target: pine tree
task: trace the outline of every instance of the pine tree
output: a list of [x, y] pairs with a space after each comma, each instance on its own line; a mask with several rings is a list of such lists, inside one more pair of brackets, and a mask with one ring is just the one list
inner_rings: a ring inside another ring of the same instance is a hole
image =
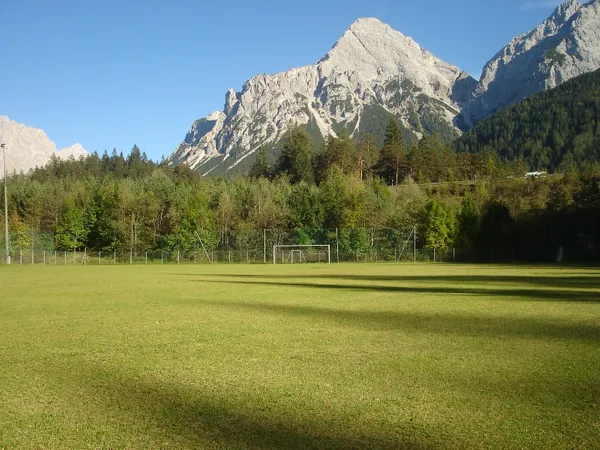
[[296, 183], [303, 181], [310, 183], [314, 183], [314, 171], [312, 163], [313, 156], [313, 152], [311, 139], [307, 132], [301, 128], [297, 127], [289, 131], [283, 145], [282, 153], [278, 162], [278, 173], [286, 173], [290, 178], [290, 183]]
[[366, 134], [359, 142], [357, 148], [357, 156], [356, 161], [361, 179], [366, 179], [372, 172], [373, 168], [377, 162], [379, 157], [379, 149], [377, 146], [374, 136], [370, 134]]
[[406, 165], [406, 158], [404, 146], [404, 140], [401, 132], [395, 119], [391, 119], [387, 126], [385, 139], [377, 165], [377, 171], [382, 178], [389, 184], [396, 185], [400, 183], [403, 170]]
[[249, 177], [256, 179], [263, 178], [270, 179], [271, 175], [271, 169], [268, 157], [264, 146], [261, 146], [257, 152], [257, 157], [249, 172]]
[[328, 169], [334, 166], [338, 166], [344, 174], [350, 174], [356, 169], [356, 155], [355, 146], [353, 140], [349, 138], [347, 130], [343, 129], [338, 135], [338, 137], [329, 136], [323, 153], [320, 161], [322, 165], [319, 169], [323, 175], [326, 173]]

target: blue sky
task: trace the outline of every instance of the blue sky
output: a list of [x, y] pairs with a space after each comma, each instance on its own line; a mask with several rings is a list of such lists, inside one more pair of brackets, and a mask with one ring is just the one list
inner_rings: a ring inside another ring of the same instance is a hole
[[313, 63], [322, 57], [358, 17], [376, 17], [414, 39], [437, 56], [462, 68], [477, 78], [486, 61], [513, 37], [532, 28], [548, 16], [560, 1], [492, 0], [431, 0], [427, 1], [377, 0], [306, 0], [295, 2], [268, 0], [243, 1], [163, 0], [106, 0], [89, 2], [81, 0], [2, 0], [0, 27], [2, 42], [0, 78], [0, 115], [44, 130], [60, 149], [80, 141], [88, 151], [118, 150], [127, 153], [135, 143], [154, 160], [169, 154], [182, 140], [193, 121], [223, 107], [225, 92], [229, 87], [239, 91], [246, 80], [259, 73], [273, 73]]

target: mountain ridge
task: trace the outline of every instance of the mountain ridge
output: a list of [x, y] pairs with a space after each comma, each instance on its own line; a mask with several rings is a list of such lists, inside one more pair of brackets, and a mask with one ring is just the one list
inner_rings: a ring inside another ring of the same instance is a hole
[[[56, 145], [46, 134], [43, 130], [25, 125], [12, 120], [7, 116], [0, 116], [0, 141], [6, 145], [7, 173], [22, 172], [26, 172], [36, 167], [40, 167], [46, 165], [52, 156], [63, 159], [67, 159], [71, 157], [77, 158], [90, 155], [79, 143], [63, 149], [57, 149]], [[4, 163], [3, 158], [0, 158], [0, 177], [2, 177], [4, 172]]]
[[480, 120], [537, 92], [554, 87], [574, 77], [600, 68], [600, 0], [582, 3], [576, 0], [568, 0], [556, 8], [550, 16], [535, 28], [514, 38], [485, 64], [479, 82], [457, 67], [436, 57], [412, 39], [375, 18], [360, 18], [351, 25], [325, 55], [314, 64], [295, 68], [274, 74], [260, 74], [249, 79], [238, 93], [231, 88], [226, 94], [224, 108], [194, 123], [182, 143], [167, 159], [173, 164], [184, 163], [206, 175], [234, 170], [262, 146], [274, 149], [292, 125], [304, 126], [322, 139], [336, 134], [344, 127], [353, 138], [372, 131], [373, 123], [397, 117], [406, 134], [417, 137], [439, 132], [449, 140], [459, 136], [462, 130], [471, 128]]
[[559, 86], [532, 95], [521, 102], [510, 106], [482, 120], [472, 129], [454, 142], [454, 149], [459, 153], [469, 153], [473, 154], [491, 152], [505, 161], [520, 161], [531, 171], [541, 171], [569, 173], [579, 170], [592, 171], [600, 169], [600, 68], [567, 81]]
[[480, 80], [473, 94], [473, 98], [467, 105], [463, 114], [471, 126], [478, 121], [503, 108], [518, 102], [533, 94], [549, 88], [553, 88], [570, 79], [600, 68], [600, 0], [581, 3], [577, 0], [567, 0], [558, 6], [551, 15], [540, 24], [531, 30], [515, 37], [485, 64]]
[[[314, 126], [322, 136], [337, 135], [336, 129], [346, 127], [351, 135], [361, 134], [361, 118], [368, 108], [375, 106], [399, 117], [405, 126], [421, 134], [424, 121], [431, 122], [448, 133], [459, 134], [454, 121], [469, 90], [465, 85], [475, 86], [476, 81], [465, 72], [433, 55], [413, 40], [375, 18], [361, 18], [354, 22], [329, 51], [315, 64], [291, 69], [271, 75], [261, 74], [251, 78], [244, 84], [240, 92], [229, 90], [226, 95], [224, 109], [195, 122], [179, 149], [168, 158], [172, 163], [185, 162], [194, 169], [219, 157], [222, 164], [230, 158], [235, 161], [226, 163], [230, 170], [263, 145], [275, 145], [293, 124]], [[206, 175], [217, 167], [213, 167], [203, 171]]]

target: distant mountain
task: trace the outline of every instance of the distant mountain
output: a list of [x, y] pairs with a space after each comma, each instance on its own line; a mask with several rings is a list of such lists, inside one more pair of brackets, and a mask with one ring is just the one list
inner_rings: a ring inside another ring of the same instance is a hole
[[568, 0], [559, 6], [549, 18], [529, 32], [516, 37], [485, 65], [481, 78], [473, 94], [473, 98], [466, 106], [463, 113], [470, 125], [507, 106], [517, 103], [530, 95], [549, 88], [553, 88], [574, 77], [600, 68], [600, 0], [596, 0], [583, 4], [575, 0]]
[[[44, 131], [15, 122], [4, 116], [0, 116], [0, 142], [5, 144], [6, 148], [6, 164], [8, 173], [19, 172], [26, 172], [33, 168], [46, 165], [50, 159], [52, 155], [56, 156], [62, 159], [67, 159], [72, 156], [76, 158], [83, 156], [88, 156], [88, 152], [79, 144], [60, 150], [57, 150], [55, 143], [48, 138]], [[2, 155], [0, 153], [0, 178], [3, 176], [4, 166]]]
[[241, 92], [229, 91], [226, 96], [224, 111], [218, 111], [194, 123], [184, 141], [169, 159], [174, 163], [182, 162], [205, 173], [217, 172], [221, 173], [234, 168], [260, 147], [276, 145], [292, 125], [304, 125], [316, 138], [334, 135], [345, 127], [353, 137], [378, 127], [383, 131], [390, 117], [397, 116], [408, 132], [420, 135], [437, 131], [447, 136], [456, 136], [460, 133], [454, 125], [455, 118], [476, 85], [476, 81], [460, 69], [437, 58], [412, 40], [376, 19], [358, 20], [348, 29], [327, 55], [314, 65], [295, 69], [274, 75], [260, 75], [247, 81]]
[[440, 132], [447, 141], [455, 138], [484, 118], [533, 94], [558, 85], [574, 77], [600, 68], [600, 0], [583, 4], [575, 0], [567, 0], [543, 23], [531, 31], [515, 38], [486, 64], [479, 83], [458, 68], [437, 58], [411, 39], [376, 19], [360, 19], [351, 26], [325, 57], [316, 64], [273, 75], [260, 75], [247, 81], [241, 92], [229, 91], [226, 95], [225, 108], [195, 122], [182, 143], [168, 159], [173, 164], [183, 163], [205, 174], [217, 174], [248, 168], [259, 146], [276, 149], [286, 132], [294, 125], [304, 126], [317, 142], [346, 128], [351, 136], [357, 137], [367, 132], [374, 134], [380, 142], [389, 118], [396, 117], [409, 138]]
[[475, 128], [458, 139], [455, 143], [455, 147], [458, 152], [476, 153], [490, 151], [509, 161], [521, 160], [529, 170], [569, 171], [575, 169], [600, 169], [600, 70], [579, 76], [554, 89], [535, 94], [520, 103], [505, 109], [479, 122]]

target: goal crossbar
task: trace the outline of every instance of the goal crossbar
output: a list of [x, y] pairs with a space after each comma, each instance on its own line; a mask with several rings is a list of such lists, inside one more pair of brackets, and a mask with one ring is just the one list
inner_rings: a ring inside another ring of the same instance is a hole
[[273, 264], [277, 264], [277, 253], [280, 249], [282, 251], [286, 249], [295, 250], [308, 249], [312, 248], [317, 249], [327, 249], [327, 263], [331, 265], [331, 247], [329, 244], [325, 245], [311, 244], [305, 244], [303, 245], [273, 245]]

